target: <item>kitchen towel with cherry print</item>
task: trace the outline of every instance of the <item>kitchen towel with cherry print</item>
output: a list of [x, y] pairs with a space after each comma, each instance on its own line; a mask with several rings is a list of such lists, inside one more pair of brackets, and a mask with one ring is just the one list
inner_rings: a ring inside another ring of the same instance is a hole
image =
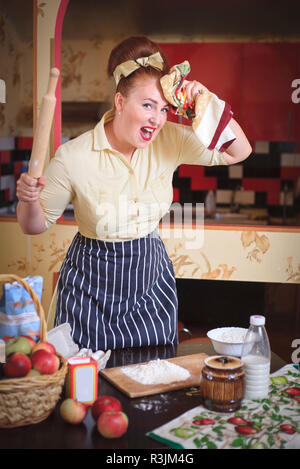
[[210, 411], [202, 406], [195, 407], [173, 420], [147, 434], [149, 436], [173, 448], [182, 449], [300, 449], [300, 372], [295, 365], [289, 364], [271, 375], [270, 380], [269, 394], [267, 398], [256, 400], [243, 399], [241, 408], [237, 412], [231, 413], [223, 413]]
[[183, 85], [185, 79], [191, 69], [189, 62], [187, 60], [179, 64], [175, 65], [170, 69], [169, 73], [163, 76], [160, 81], [165, 98], [171, 104], [170, 109], [171, 113], [188, 119], [192, 117], [192, 127], [200, 142], [207, 148], [211, 150], [216, 149], [223, 153], [227, 148], [236, 138], [236, 137], [229, 124], [232, 117], [233, 113], [229, 104], [219, 98], [213, 93], [206, 89], [201, 91], [203, 92], [197, 95], [195, 102], [191, 104], [188, 103], [185, 87]]

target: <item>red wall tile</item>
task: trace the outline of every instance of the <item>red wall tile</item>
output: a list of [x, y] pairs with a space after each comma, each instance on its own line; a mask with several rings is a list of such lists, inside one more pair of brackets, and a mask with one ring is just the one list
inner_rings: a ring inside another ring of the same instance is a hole
[[21, 170], [23, 163], [22, 161], [17, 161], [15, 162], [14, 163], [14, 174], [16, 181], [19, 177], [21, 172]]
[[244, 178], [242, 183], [243, 187], [245, 190], [249, 190], [267, 192], [272, 191], [276, 192], [276, 191], [280, 192], [280, 179], [278, 178]]
[[200, 177], [204, 177], [204, 168], [203, 166], [193, 165], [181, 165], [179, 168], [178, 173], [179, 177], [195, 177], [199, 178]]
[[177, 188], [173, 188], [173, 202], [179, 202], [179, 189]]
[[10, 191], [11, 192], [9, 188], [8, 188], [4, 190], [4, 199], [7, 203], [8, 202], [13, 199], [11, 197], [10, 195]]
[[267, 192], [267, 205], [278, 205], [280, 200], [280, 178], [243, 178], [243, 188], [246, 190], [251, 190], [256, 191]]
[[18, 137], [17, 140], [17, 149], [30, 150], [32, 149], [33, 142], [33, 138], [31, 137]]
[[281, 167], [281, 178], [284, 179], [289, 179], [296, 180], [299, 176], [300, 178], [300, 167]]
[[210, 190], [216, 190], [217, 188], [217, 179], [213, 177], [195, 178], [197, 177], [193, 178], [192, 177], [191, 186], [191, 190], [201, 190], [205, 191]]
[[1, 151], [0, 152], [0, 163], [2, 164], [11, 162], [10, 161], [10, 150], [3, 150]]
[[280, 193], [276, 191], [277, 192], [271, 191], [270, 190], [267, 194], [267, 205], [279, 205], [280, 203]]

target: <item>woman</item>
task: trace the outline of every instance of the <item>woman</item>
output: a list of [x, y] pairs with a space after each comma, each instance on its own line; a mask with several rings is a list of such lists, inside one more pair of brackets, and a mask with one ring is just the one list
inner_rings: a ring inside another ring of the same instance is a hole
[[[95, 128], [61, 146], [47, 168], [46, 175], [36, 180], [23, 173], [17, 184], [18, 206], [17, 210], [18, 220], [25, 234], [37, 234], [44, 231], [61, 216], [66, 206], [72, 201], [79, 231], [72, 242], [60, 271], [55, 326], [66, 321], [71, 324], [73, 339], [82, 347], [101, 350], [140, 346], [177, 343], [177, 296], [173, 268], [157, 229], [160, 218], [167, 212], [172, 201], [172, 179], [174, 171], [181, 163], [210, 165], [235, 163], [244, 159], [250, 154], [251, 148], [240, 126], [231, 118], [229, 125], [236, 138], [223, 153], [205, 148], [190, 127], [167, 122], [169, 103], [163, 93], [160, 81], [169, 71], [169, 66], [159, 46], [145, 37], [131, 37], [119, 44], [110, 54], [107, 73], [115, 78], [117, 85], [113, 109], [104, 115]], [[188, 100], [192, 104], [206, 89], [201, 83], [184, 81]]]

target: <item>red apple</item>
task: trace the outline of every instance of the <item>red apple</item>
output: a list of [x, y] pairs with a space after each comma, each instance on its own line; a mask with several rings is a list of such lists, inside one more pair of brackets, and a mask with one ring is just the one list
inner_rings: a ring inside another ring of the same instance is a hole
[[3, 371], [6, 376], [11, 378], [22, 377], [26, 376], [29, 371], [32, 367], [31, 361], [29, 357], [24, 353], [16, 352], [9, 356], [3, 366]]
[[36, 344], [37, 344], [35, 340], [30, 336], [29, 336], [22, 334], [21, 337], [25, 337], [28, 341], [29, 339], [29, 341], [31, 345], [31, 353], [33, 348]]
[[37, 343], [36, 343], [32, 350], [32, 353], [34, 353], [39, 350], [45, 350], [50, 353], [56, 354], [56, 350], [54, 346], [51, 343], [47, 342], [39, 342]]
[[100, 396], [93, 404], [91, 410], [92, 415], [96, 423], [99, 417], [103, 412], [112, 410], [115, 411], [122, 411], [122, 407], [120, 401], [116, 398], [111, 396], [103, 395], [105, 396]]
[[58, 370], [60, 365], [60, 361], [57, 355], [54, 354], [42, 349], [40, 349], [33, 353], [31, 357], [32, 364], [33, 368], [43, 375], [46, 374], [52, 374]]
[[127, 430], [128, 426], [128, 417], [124, 412], [120, 411], [104, 411], [100, 416], [97, 421], [97, 428], [100, 434], [106, 438], [118, 438], [125, 434]]
[[63, 419], [64, 420], [69, 423], [74, 424], [78, 424], [82, 422], [86, 416], [87, 414], [87, 406], [86, 406], [82, 403], [76, 400], [70, 398], [67, 398], [61, 403], [60, 408], [60, 414]]

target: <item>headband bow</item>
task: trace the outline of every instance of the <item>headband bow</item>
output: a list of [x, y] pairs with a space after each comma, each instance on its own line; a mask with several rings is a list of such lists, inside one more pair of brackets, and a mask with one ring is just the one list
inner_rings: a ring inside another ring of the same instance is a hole
[[155, 69], [162, 71], [163, 69], [163, 60], [160, 53], [157, 52], [147, 57], [142, 57], [135, 60], [129, 60], [117, 66], [113, 73], [115, 80], [117, 86], [122, 77], [127, 77], [139, 68], [142, 67], [147, 67], [149, 66]]

